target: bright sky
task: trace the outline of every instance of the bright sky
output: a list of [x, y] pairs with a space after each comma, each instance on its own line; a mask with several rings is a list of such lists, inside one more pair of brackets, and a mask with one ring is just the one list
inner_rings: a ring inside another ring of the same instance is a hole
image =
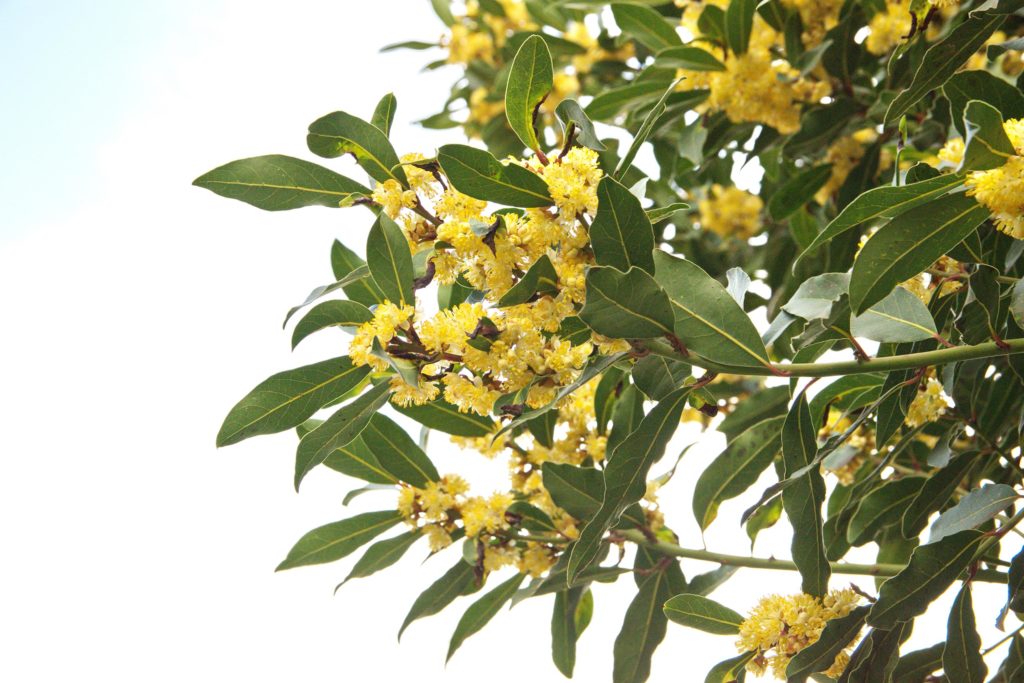
[[[307, 340], [294, 354], [280, 325], [285, 311], [330, 277], [328, 249], [335, 236], [358, 248], [368, 228], [365, 212], [316, 208], [272, 215], [189, 186], [195, 176], [235, 158], [274, 152], [309, 158], [303, 135], [308, 122], [337, 108], [368, 116], [379, 96], [394, 90], [400, 103], [393, 137], [400, 152], [431, 149], [452, 138], [411, 125], [441, 104], [453, 73], [420, 74], [423, 53], [377, 54], [380, 45], [399, 40], [435, 38], [441, 30], [426, 0], [394, 2], [32, 2], [0, 3], [0, 96], [3, 106], [4, 181], [0, 184], [0, 286], [7, 331], [2, 338], [0, 537], [7, 558], [0, 569], [0, 681], [318, 681], [403, 680], [462, 682], [559, 679], [549, 659], [550, 597], [530, 600], [499, 616], [443, 667], [448, 638], [469, 599], [409, 628], [400, 647], [394, 637], [409, 604], [454, 560], [457, 549], [420, 567], [420, 545], [398, 567], [331, 592], [359, 554], [339, 563], [275, 574], [272, 570], [302, 532], [353, 513], [393, 506], [391, 495], [369, 494], [343, 509], [340, 498], [359, 483], [328, 471], [313, 473], [297, 496], [291, 488], [294, 435], [260, 438], [217, 452], [212, 442], [223, 415], [253, 384], [275, 372], [335, 355], [341, 336]], [[577, 681], [609, 680], [612, 644], [633, 589], [629, 579], [596, 588], [596, 618], [580, 641]], [[731, 640], [673, 627], [655, 660], [651, 681], [700, 681], [709, 666], [734, 654]], [[797, 591], [795, 575], [745, 570], [714, 597], [744, 611], [764, 593]], [[692, 483], [682, 476], [664, 491], [666, 513], [688, 546], [703, 543], [689, 512]], [[500, 482], [505, 466], [448, 448], [439, 436], [432, 452], [442, 471], [470, 469], [479, 482]], [[711, 547], [724, 552], [748, 553], [747, 540], [734, 522], [748, 499], [723, 505]], [[988, 643], [1000, 590], [979, 585], [975, 598], [984, 631]], [[787, 555], [787, 528], [782, 524], [759, 539], [757, 553]], [[711, 440], [688, 454], [684, 471], [695, 472], [715, 455], [721, 443]], [[944, 615], [914, 634], [921, 647], [942, 639]], [[687, 576], [709, 568], [688, 561]]]

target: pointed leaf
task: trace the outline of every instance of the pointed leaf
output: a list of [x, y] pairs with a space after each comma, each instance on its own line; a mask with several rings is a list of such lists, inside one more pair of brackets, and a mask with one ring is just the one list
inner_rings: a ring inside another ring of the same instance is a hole
[[684, 46], [668, 47], [659, 51], [656, 56], [655, 66], [664, 68], [685, 69], [691, 71], [725, 71], [725, 65], [712, 54], [700, 48], [689, 45]]
[[656, 401], [661, 400], [673, 391], [683, 385], [684, 381], [692, 375], [692, 368], [688, 363], [651, 354], [637, 361], [633, 367], [631, 374], [633, 381], [637, 388], [649, 398]]
[[495, 616], [505, 603], [509, 601], [525, 578], [525, 574], [518, 573], [481, 597], [468, 608], [458, 623], [450, 641], [446, 658], [447, 662], [466, 639], [480, 630]]
[[704, 683], [744, 683], [746, 672], [746, 664], [755, 657], [756, 652], [748, 652], [726, 660], [717, 664], [710, 670], [705, 678]]
[[966, 129], [964, 158], [961, 168], [969, 170], [985, 170], [1001, 166], [1016, 154], [1015, 149], [1004, 130], [1002, 114], [990, 104], [977, 100], [972, 100], [967, 103], [964, 113], [964, 125]]
[[[354, 252], [336, 239], [332, 244], [331, 257], [331, 265], [336, 279], [346, 284], [340, 285], [348, 298], [366, 306], [372, 306], [383, 302], [385, 297], [373, 281], [366, 266], [365, 261]], [[349, 281], [350, 275], [361, 270], [366, 276]]]
[[598, 209], [590, 229], [591, 245], [598, 265], [613, 267], [621, 271], [628, 271], [630, 267], [636, 266], [651, 274], [655, 272], [652, 252], [654, 248], [654, 234], [652, 226], [637, 197], [612, 177], [603, 177], [598, 186]]
[[928, 477], [921, 490], [902, 514], [901, 530], [904, 538], [916, 538], [927, 525], [928, 519], [932, 513], [942, 508], [967, 474], [977, 461], [977, 452], [967, 452], [958, 455], [952, 459], [942, 469]]
[[642, 578], [638, 592], [626, 610], [621, 630], [616, 638], [613, 650], [614, 662], [612, 683], [642, 683], [648, 679], [651, 661], [654, 651], [663, 639], [666, 631], [667, 620], [661, 607], [670, 596], [668, 571], [659, 569]]
[[393, 93], [388, 93], [382, 97], [376, 106], [371, 119], [370, 123], [382, 131], [388, 137], [394, 120], [397, 105], [397, 99]]
[[514, 163], [502, 164], [488, 151], [464, 145], [450, 144], [439, 147], [437, 159], [443, 171], [456, 190], [471, 197], [508, 206], [529, 208], [550, 206], [554, 203], [545, 181], [535, 173]]
[[742, 55], [747, 51], [752, 33], [754, 16], [759, 0], [730, 0], [725, 13], [725, 36], [729, 48], [738, 55]]
[[428, 428], [456, 436], [475, 437], [487, 436], [494, 428], [494, 421], [490, 418], [472, 413], [464, 413], [459, 411], [457, 407], [440, 399], [425, 404], [405, 406], [393, 405], [396, 410]]
[[552, 647], [552, 658], [556, 666], [564, 676], [571, 678], [574, 670], [576, 655], [576, 645], [579, 635], [576, 625], [576, 617], [577, 609], [585, 592], [589, 594], [587, 587], [579, 587], [560, 591], [556, 595], [551, 621]]
[[437, 470], [426, 454], [398, 424], [380, 413], [373, 415], [359, 437], [373, 454], [383, 469], [397, 479], [418, 488], [425, 488], [429, 482], [437, 482], [440, 477]]
[[510, 126], [526, 147], [537, 152], [541, 149], [534, 126], [535, 112], [553, 87], [553, 68], [550, 53], [544, 40], [537, 34], [526, 39], [518, 51], [510, 67], [505, 96], [505, 105], [506, 115]]
[[594, 128], [593, 123], [575, 99], [567, 98], [558, 104], [555, 110], [555, 114], [563, 127], [563, 135], [567, 133], [571, 126], [575, 131], [575, 139], [584, 146], [597, 151], [603, 151], [607, 148], [601, 142]]
[[527, 303], [537, 294], [556, 294], [558, 290], [558, 274], [546, 253], [538, 259], [515, 285], [504, 294], [498, 302], [498, 307], [507, 307]]
[[952, 507], [941, 514], [932, 526], [929, 543], [935, 542], [964, 530], [973, 529], [990, 520], [1015, 502], [1019, 497], [1013, 488], [1005, 484], [990, 484], [971, 491]]
[[410, 624], [421, 618], [439, 613], [458, 597], [471, 594], [477, 591], [481, 586], [476, 579], [474, 566], [465, 562], [460, 558], [454, 566], [418, 596], [404, 620], [398, 634], [399, 641], [403, 633]]
[[407, 187], [408, 183], [396, 152], [384, 132], [375, 126], [345, 112], [337, 111], [315, 121], [310, 125], [307, 140], [307, 147], [314, 153], [321, 157], [334, 158], [347, 154], [352, 154], [360, 166], [375, 180], [382, 183], [392, 179]]
[[807, 203], [813, 199], [815, 195], [825, 184], [832, 175], [832, 164], [824, 164], [813, 167], [798, 174], [789, 180], [773, 193], [768, 203], [768, 211], [772, 218], [777, 221], [785, 220]]
[[344, 300], [333, 300], [319, 304], [311, 309], [296, 325], [292, 337], [292, 348], [311, 334], [328, 327], [356, 328], [363, 323], [368, 322], [373, 319], [373, 314], [363, 305], [354, 301]]
[[381, 214], [370, 230], [367, 242], [367, 265], [375, 283], [389, 301], [397, 305], [415, 304], [413, 285], [414, 280], [412, 257], [403, 230], [386, 215]]
[[302, 566], [332, 562], [344, 557], [401, 521], [401, 514], [393, 510], [364, 513], [347, 519], [322, 526], [307, 533], [298, 541], [278, 567], [276, 571]]
[[856, 639], [863, 627], [869, 607], [861, 605], [843, 617], [828, 620], [818, 640], [797, 653], [790, 661], [785, 672], [788, 683], [803, 683], [811, 674], [824, 671], [830, 668], [839, 654], [852, 642]]
[[410, 547], [424, 535], [418, 530], [410, 530], [392, 538], [377, 542], [370, 546], [355, 564], [343, 583], [351, 579], [367, 577], [398, 562]]
[[880, 530], [900, 520], [903, 514], [911, 503], [919, 494], [927, 478], [914, 476], [910, 476], [885, 483], [869, 493], [861, 501], [849, 522], [846, 533], [847, 541], [854, 546], [859, 546], [871, 541]]
[[945, 643], [938, 643], [927, 648], [913, 651], [901, 656], [893, 673], [893, 683], [922, 683], [930, 675], [942, 666], [942, 656]]
[[666, 48], [682, 46], [682, 40], [664, 16], [653, 9], [640, 5], [613, 3], [611, 9], [616, 23], [623, 33], [633, 38], [653, 52], [657, 52]]
[[324, 465], [346, 475], [366, 481], [372, 484], [394, 485], [399, 483], [398, 478], [386, 470], [373, 452], [358, 435], [355, 439], [331, 452], [324, 461]]
[[950, 683], [980, 683], [985, 680], [987, 669], [981, 654], [981, 640], [977, 632], [971, 592], [971, 584], [965, 582], [958, 593], [948, 617], [946, 642], [942, 657], [942, 666], [945, 676]]
[[727, 635], [738, 634], [740, 625], [744, 619], [740, 614], [729, 608], [705, 597], [697, 595], [684, 593], [673, 597], [664, 604], [664, 613], [672, 621], [681, 625], [701, 630], [712, 634]]
[[673, 311], [667, 295], [649, 274], [640, 268], [634, 267], [625, 272], [610, 267], [594, 266], [588, 272], [586, 278], [586, 303], [578, 316], [592, 329], [600, 334], [615, 338], [650, 338], [672, 333], [673, 325]]
[[934, 337], [937, 333], [934, 320], [926, 305], [916, 296], [904, 288], [898, 286], [887, 296], [860, 315], [851, 317], [850, 331], [853, 336], [889, 343], [918, 341]]

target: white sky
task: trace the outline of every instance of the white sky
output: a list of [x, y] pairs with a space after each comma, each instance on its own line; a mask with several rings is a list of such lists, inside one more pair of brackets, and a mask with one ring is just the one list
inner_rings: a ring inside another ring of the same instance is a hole
[[[360, 484], [329, 471], [312, 473], [298, 497], [290, 487], [295, 441], [291, 434], [260, 438], [217, 452], [212, 442], [223, 415], [247, 390], [269, 374], [334, 355], [339, 336], [306, 340], [293, 355], [280, 324], [285, 310], [330, 278], [328, 248], [335, 236], [358, 248], [368, 227], [365, 212], [316, 209], [269, 214], [189, 186], [198, 174], [235, 158], [275, 152], [305, 157], [304, 130], [318, 116], [340, 108], [368, 117], [379, 95], [394, 90], [400, 103], [393, 137], [400, 152], [431, 149], [451, 136], [418, 130], [410, 121], [435, 112], [454, 74], [419, 74], [423, 53], [377, 54], [380, 45], [403, 39], [431, 39], [441, 32], [426, 0], [359, 2], [332, 2], [48, 3], [10, 2], [0, 8], [0, 50], [4, 65], [4, 214], [0, 230], [0, 286], [6, 329], [2, 339], [0, 533], [5, 559], [0, 570], [0, 679], [14, 681], [308, 681], [408, 680], [458, 682], [560, 679], [549, 658], [550, 597], [530, 600], [499, 616], [443, 667], [448, 638], [469, 599], [411, 627], [398, 647], [394, 635], [414, 597], [449, 566], [458, 550], [419, 567], [420, 545], [398, 567], [331, 592], [359, 554], [332, 565], [274, 574], [273, 569], [298, 537], [316, 525], [394, 504], [390, 494], [369, 494], [343, 510], [340, 497]], [[596, 617], [580, 642], [576, 681], [609, 680], [611, 647], [634, 584], [628, 579], [596, 589]], [[701, 681], [709, 666], [736, 653], [730, 640], [673, 627], [655, 660], [651, 681]], [[664, 493], [664, 508], [686, 545], [700, 547], [701, 539], [689, 511], [693, 474], [716, 454], [719, 442], [711, 441], [690, 453], [679, 477]], [[792, 574], [743, 571], [714, 597], [743, 612], [765, 592], [795, 592], [799, 582]], [[447, 448], [438, 435], [432, 452], [442, 472], [470, 468], [484, 480], [498, 481], [504, 466]], [[748, 545], [735, 523], [748, 498], [722, 506], [712, 548], [742, 554]], [[975, 597], [988, 643], [1002, 590], [979, 585]], [[788, 554], [785, 523], [758, 542], [758, 554]], [[923, 646], [943, 638], [944, 611], [913, 638]], [[687, 576], [708, 569], [688, 561]]]

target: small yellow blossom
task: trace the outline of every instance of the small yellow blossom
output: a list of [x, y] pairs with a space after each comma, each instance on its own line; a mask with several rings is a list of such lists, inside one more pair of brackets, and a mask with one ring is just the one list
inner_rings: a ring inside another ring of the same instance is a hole
[[974, 197], [990, 211], [998, 229], [1016, 239], [1024, 239], [1024, 155], [1024, 119], [1012, 119], [1004, 122], [1004, 128], [1016, 152], [1001, 166], [988, 170], [974, 171], [969, 174], [966, 183], [968, 194]]
[[910, 33], [913, 23], [910, 7], [912, 0], [901, 0], [897, 2], [887, 2], [884, 10], [876, 13], [871, 19], [868, 26], [870, 32], [865, 42], [865, 46], [870, 53], [877, 55], [884, 55], [894, 48]]
[[911, 427], [918, 427], [938, 419], [949, 407], [943, 393], [942, 384], [933, 377], [928, 377], [924, 387], [916, 395], [908, 408], [905, 423]]

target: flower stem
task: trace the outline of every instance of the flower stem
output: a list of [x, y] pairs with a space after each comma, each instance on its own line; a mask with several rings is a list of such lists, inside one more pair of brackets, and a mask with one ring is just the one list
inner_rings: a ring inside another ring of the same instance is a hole
[[[715, 563], [730, 566], [777, 570], [796, 571], [797, 567], [794, 562], [787, 560], [730, 555], [704, 550], [688, 549], [674, 544], [649, 541], [642, 532], [636, 529], [616, 532], [622, 537], [634, 543], [648, 547], [666, 555]], [[886, 577], [894, 576], [904, 569], [906, 565], [896, 564], [859, 564], [833, 561], [830, 565], [833, 573], [840, 574]], [[975, 573], [974, 580], [995, 583], [1006, 583], [1006, 574], [992, 570], [982, 570]]]
[[[894, 356], [878, 357], [863, 361], [854, 360], [848, 361], [809, 363], [779, 363], [768, 366], [750, 367], [737, 367], [725, 365], [692, 355], [686, 360], [705, 369], [740, 375], [781, 375], [797, 377], [824, 377], [914, 369], [953, 362], [1001, 356], [1011, 354], [1024, 353], [1024, 339], [1011, 339], [1004, 342], [1006, 349], [1000, 348], [995, 341]], [[682, 357], [670, 344], [659, 339], [652, 339], [643, 341], [643, 346], [653, 354], [677, 359]]]

